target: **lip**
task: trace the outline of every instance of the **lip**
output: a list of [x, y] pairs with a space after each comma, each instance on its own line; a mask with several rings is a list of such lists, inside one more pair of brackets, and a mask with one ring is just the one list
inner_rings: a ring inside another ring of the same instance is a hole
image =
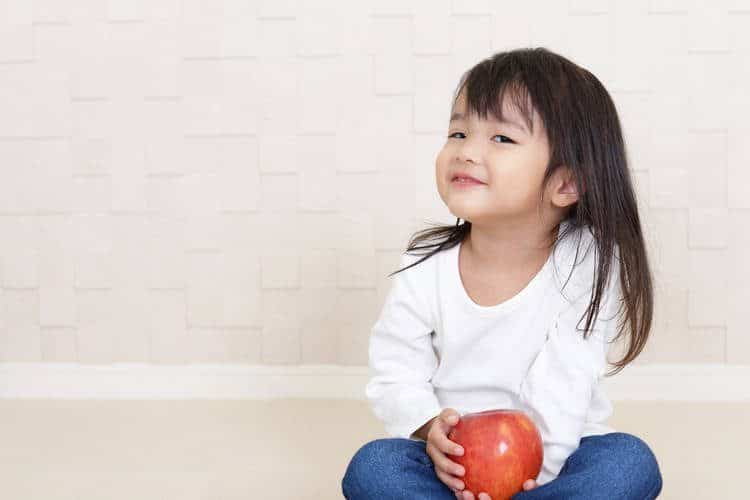
[[469, 189], [484, 186], [486, 184], [474, 181], [469, 181], [463, 182], [456, 180], [451, 182], [452, 188], [461, 190], [464, 189]]
[[[463, 185], [470, 184], [480, 184], [484, 185], [486, 183], [464, 172], [455, 172], [451, 177], [451, 183], [455, 183]], [[457, 178], [465, 178], [470, 182], [459, 182]]]

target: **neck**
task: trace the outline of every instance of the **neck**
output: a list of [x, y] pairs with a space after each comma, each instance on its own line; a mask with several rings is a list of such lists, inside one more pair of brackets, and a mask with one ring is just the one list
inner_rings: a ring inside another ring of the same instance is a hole
[[502, 224], [496, 224], [491, 227], [479, 226], [472, 224], [464, 246], [468, 252], [474, 265], [492, 274], [505, 274], [539, 267], [540, 262], [545, 262], [549, 256], [556, 236], [560, 222], [558, 221], [548, 226], [543, 226], [539, 224], [518, 224], [514, 223]]

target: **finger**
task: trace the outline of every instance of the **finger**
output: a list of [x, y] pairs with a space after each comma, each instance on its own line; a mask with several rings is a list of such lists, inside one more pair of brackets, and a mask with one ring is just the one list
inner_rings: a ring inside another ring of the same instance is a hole
[[452, 409], [448, 409], [445, 413], [441, 414], [441, 417], [438, 422], [439, 426], [446, 435], [450, 432], [453, 427], [457, 425], [460, 419], [458, 412]]
[[450, 474], [458, 476], [462, 476], [465, 474], [465, 470], [463, 466], [451, 460], [431, 442], [428, 442], [426, 446], [426, 452], [431, 459], [436, 469], [441, 469]]
[[432, 459], [435, 469], [439, 469], [456, 476], [462, 476], [465, 474], [465, 470], [463, 466], [451, 460], [431, 442], [428, 442], [426, 446], [426, 451], [429, 457]]
[[443, 440], [438, 438], [438, 445], [441, 451], [442, 452], [447, 455], [459, 456], [463, 456], [466, 450], [459, 444], [446, 438]]
[[437, 450], [444, 454], [448, 454], [460, 456], [463, 455], [464, 451], [463, 447], [447, 438], [447, 433], [450, 431], [444, 427], [445, 424], [441, 423], [441, 424], [430, 429], [427, 441], [435, 446]]
[[491, 497], [487, 494], [488, 493], [480, 492], [478, 496], [478, 500], [491, 500]]
[[439, 434], [435, 439], [435, 443], [440, 451], [446, 454], [449, 454], [457, 456], [462, 456], [464, 452], [463, 447], [457, 443], [449, 439], [445, 431]]
[[443, 471], [436, 469], [436, 474], [440, 480], [450, 488], [457, 490], [463, 490], [465, 486], [463, 481], [448, 474]]
[[474, 497], [473, 493], [469, 490], [464, 490], [464, 500], [474, 500], [475, 497]]
[[463, 477], [465, 474], [465, 470], [463, 466], [459, 464], [454, 462], [442, 454], [436, 454], [436, 468], [454, 476]]
[[452, 408], [446, 408], [441, 414], [441, 419], [447, 424], [451, 426], [456, 425], [460, 418], [459, 412]]

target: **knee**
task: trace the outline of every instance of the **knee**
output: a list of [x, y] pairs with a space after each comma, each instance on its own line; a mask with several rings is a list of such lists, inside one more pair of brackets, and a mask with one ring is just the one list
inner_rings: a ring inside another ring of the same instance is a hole
[[662, 488], [662, 477], [657, 458], [648, 444], [642, 439], [632, 434], [620, 432], [616, 432], [606, 435], [615, 444], [617, 463], [623, 472], [630, 486], [638, 485], [643, 492], [644, 498], [655, 498]]
[[389, 463], [393, 462], [393, 454], [398, 444], [396, 438], [383, 438], [371, 441], [360, 447], [349, 462], [342, 481], [342, 488], [345, 498], [357, 498], [364, 497], [364, 490], [373, 493], [373, 488], [377, 485], [373, 482], [384, 473], [384, 468], [389, 467]]

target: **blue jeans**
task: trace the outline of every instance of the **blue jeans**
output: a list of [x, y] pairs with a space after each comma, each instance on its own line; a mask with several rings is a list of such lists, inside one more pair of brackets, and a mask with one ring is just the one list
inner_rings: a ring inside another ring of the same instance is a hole
[[[649, 446], [637, 436], [620, 431], [606, 434], [587, 436], [581, 439], [578, 448], [567, 458], [557, 478], [530, 491], [522, 491], [512, 496], [512, 500], [572, 499], [589, 500], [651, 500], [658, 496], [662, 488], [662, 479], [657, 460]], [[392, 500], [456, 500], [454, 492], [437, 477], [431, 458], [426, 454], [426, 442], [402, 438], [382, 438], [366, 443], [355, 454], [349, 463], [342, 481], [342, 493], [347, 500], [387, 499]], [[476, 499], [479, 492], [473, 491]]]

